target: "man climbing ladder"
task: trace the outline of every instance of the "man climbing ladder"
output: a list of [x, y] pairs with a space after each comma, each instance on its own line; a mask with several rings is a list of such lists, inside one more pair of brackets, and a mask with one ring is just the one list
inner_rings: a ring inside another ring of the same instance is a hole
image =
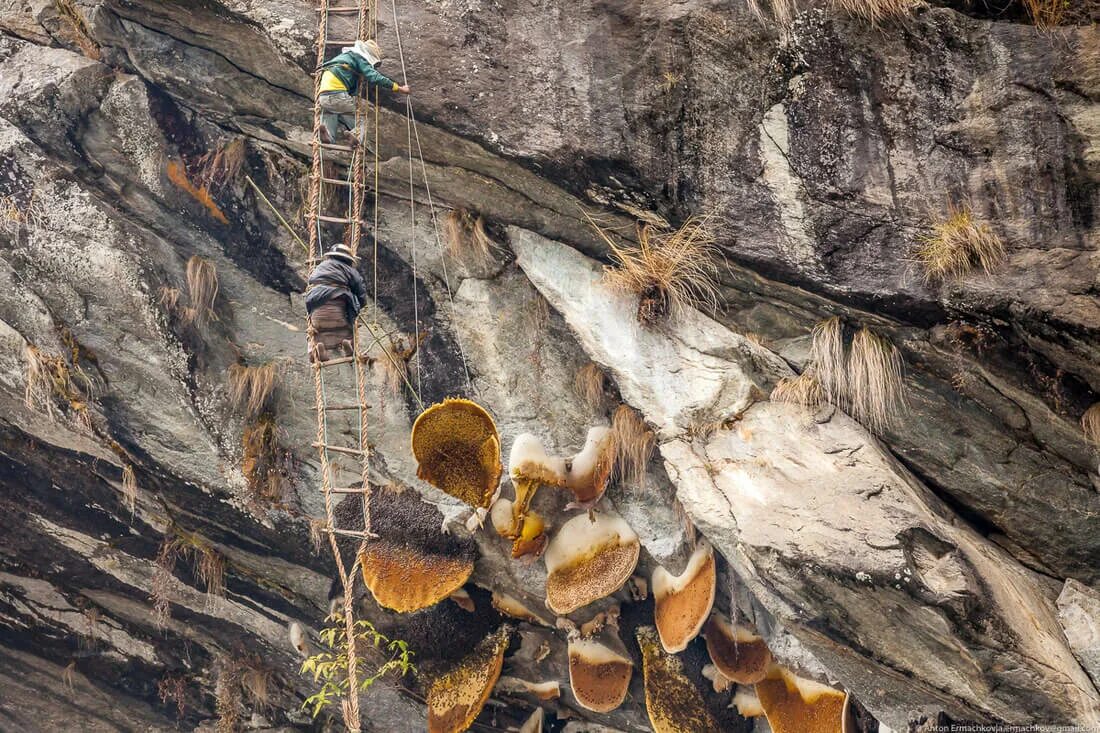
[[336, 143], [342, 127], [350, 145], [362, 144], [365, 139], [365, 128], [356, 137], [353, 132], [355, 125], [356, 99], [361, 81], [379, 89], [408, 94], [412, 91], [408, 85], [401, 85], [377, 71], [382, 59], [382, 50], [378, 43], [373, 40], [357, 40], [352, 46], [342, 48], [341, 53], [321, 66], [323, 70], [318, 101], [322, 111], [322, 124], [327, 143]]
[[[362, 211], [365, 197], [366, 126], [352, 140], [346, 180], [327, 173], [324, 158], [326, 149], [348, 150], [336, 140], [342, 126], [351, 132], [358, 120], [365, 121], [361, 84], [408, 93], [409, 87], [397, 84], [375, 70], [382, 53], [376, 42], [367, 40], [377, 26], [377, 10], [373, 0], [356, 0], [355, 4], [334, 4], [321, 0], [319, 5], [312, 164], [309, 206], [309, 261], [312, 269], [307, 295], [308, 329], [317, 416], [316, 436], [324, 510], [323, 531], [328, 538], [344, 600], [339, 610], [347, 639], [357, 638], [355, 591], [359, 560], [346, 557], [336, 538], [349, 536], [359, 541], [355, 557], [359, 558], [371, 537], [367, 384], [366, 365], [355, 319], [368, 293], [356, 265], [363, 233]], [[348, 644], [346, 676], [348, 693], [341, 704], [345, 726], [350, 733], [361, 733], [359, 701], [360, 675], [357, 644]], [[349, 500], [362, 515], [362, 530], [337, 528], [334, 515], [335, 505]], [[345, 209], [337, 215], [324, 215], [325, 186], [341, 187], [348, 195], [331, 197]], [[332, 238], [341, 243], [321, 252], [321, 222], [345, 227], [343, 233]], [[350, 383], [339, 375], [349, 364], [354, 376]], [[339, 55], [327, 60], [329, 48], [344, 45]], [[333, 358], [328, 349], [341, 348], [347, 356]], [[341, 460], [355, 463], [356, 469], [341, 464]], [[354, 436], [353, 441], [341, 440], [342, 436]]]

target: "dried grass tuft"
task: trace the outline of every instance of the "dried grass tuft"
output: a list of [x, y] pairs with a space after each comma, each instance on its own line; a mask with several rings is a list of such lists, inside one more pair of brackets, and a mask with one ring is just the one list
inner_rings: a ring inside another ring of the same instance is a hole
[[72, 412], [83, 422], [88, 423], [90, 416], [88, 412], [88, 400], [92, 392], [92, 382], [78, 364], [70, 364], [63, 356], [48, 354], [29, 344], [24, 348], [25, 380], [24, 405], [30, 410], [44, 412], [52, 418], [59, 417], [59, 404]]
[[904, 17], [910, 14], [920, 3], [913, 0], [829, 0], [829, 4], [833, 8], [844, 12], [850, 15], [867, 21], [873, 26], [890, 19]]
[[196, 578], [204, 587], [208, 597], [222, 597], [225, 591], [225, 558], [209, 544], [197, 536], [177, 531], [174, 535], [165, 538], [160, 547], [155, 562], [156, 568], [151, 582], [150, 597], [152, 602], [154, 621], [159, 628], [164, 628], [171, 616], [171, 599], [175, 568], [180, 558], [189, 558]]
[[191, 309], [187, 311], [185, 321], [201, 327], [210, 322], [218, 320], [215, 310], [215, 303], [218, 294], [219, 284], [216, 267], [212, 262], [196, 255], [191, 257], [186, 266], [186, 276]]
[[611, 434], [615, 447], [615, 472], [620, 480], [634, 485], [640, 488], [644, 486], [647, 466], [656, 446], [656, 434], [649, 429], [641, 415], [628, 405], [623, 404], [617, 408], [612, 418]]
[[[873, 26], [890, 19], [905, 17], [922, 4], [917, 0], [828, 0], [828, 5], [833, 9], [867, 21]], [[787, 28], [792, 24], [799, 11], [799, 4], [797, 0], [771, 0], [766, 5], [771, 14], [770, 20], [760, 0], [748, 0], [749, 8], [757, 18], [766, 24], [772, 19], [778, 27]]]
[[475, 214], [463, 208], [457, 208], [450, 211], [444, 221], [444, 230], [447, 249], [448, 253], [459, 261], [471, 264], [485, 264], [491, 262], [494, 248], [493, 242], [487, 232], [484, 218], [479, 214]]
[[229, 400], [234, 409], [242, 412], [251, 419], [271, 408], [271, 402], [281, 381], [282, 375], [281, 365], [276, 361], [257, 366], [249, 366], [241, 364], [234, 364], [228, 369]]
[[826, 401], [824, 389], [810, 368], [799, 375], [794, 377], [786, 377], [780, 380], [773, 389], [770, 397], [771, 401], [794, 403], [814, 407], [818, 406]]
[[74, 0], [54, 0], [55, 7], [62, 22], [65, 33], [87, 58], [97, 61], [101, 59], [102, 53], [100, 48], [90, 34], [86, 20]]
[[832, 317], [818, 324], [813, 328], [810, 361], [813, 365], [814, 373], [823, 391], [825, 399], [834, 405], [840, 405], [847, 392], [847, 368], [843, 334], [843, 323], [839, 317]]
[[903, 362], [898, 349], [888, 340], [863, 327], [853, 338], [849, 360], [849, 406], [853, 417], [873, 432], [880, 433], [904, 406], [903, 377]]
[[241, 685], [255, 704], [260, 707], [267, 707], [270, 702], [270, 689], [273, 678], [273, 671], [261, 665], [253, 659], [241, 674]]
[[200, 157], [198, 161], [201, 182], [212, 190], [217, 190], [234, 181], [238, 178], [247, 158], [247, 146], [245, 137], [238, 137], [219, 147], [215, 150]]
[[177, 675], [167, 675], [159, 680], [157, 686], [158, 696], [162, 704], [167, 706], [171, 702], [175, 704], [177, 711], [177, 718], [182, 719], [186, 709], [186, 681], [184, 677]]
[[1033, 23], [1039, 28], [1048, 29], [1061, 25], [1094, 25], [1100, 17], [1100, 2], [1096, 0], [1023, 0], [1023, 5]]
[[216, 729], [217, 733], [236, 733], [240, 725], [242, 702], [242, 677], [244, 673], [244, 668], [239, 661], [231, 657], [222, 655], [215, 660], [215, 693]]
[[164, 628], [171, 616], [171, 593], [174, 570], [179, 557], [181, 548], [177, 540], [166, 538], [159, 548], [155, 563], [156, 567], [151, 582], [150, 594], [155, 625], [159, 628]]
[[405, 334], [395, 333], [379, 343], [382, 353], [378, 358], [374, 359], [373, 364], [379, 371], [386, 393], [393, 395], [400, 395], [409, 378], [409, 361], [416, 352], [417, 348], [413, 338]]
[[195, 557], [195, 572], [198, 579], [203, 585], [208, 596], [223, 597], [225, 592], [225, 558], [213, 548], [208, 545], [200, 545], [194, 547], [192, 552]]
[[1081, 418], [1080, 423], [1085, 438], [1091, 443], [1100, 447], [1100, 402], [1094, 404], [1085, 411]]
[[709, 217], [692, 217], [674, 232], [660, 232], [650, 225], [639, 226], [637, 234], [638, 246], [618, 242], [589, 216], [589, 221], [610, 248], [615, 265], [605, 268], [604, 279], [610, 286], [639, 296], [638, 319], [642, 324], [653, 325], [673, 312], [687, 307], [704, 308], [715, 312], [718, 306], [717, 276], [718, 268], [714, 262], [722, 257], [715, 243], [715, 238], [706, 225]]
[[242, 469], [251, 497], [256, 501], [262, 504], [278, 503], [283, 501], [289, 489], [290, 483], [290, 476], [294, 469], [293, 455], [282, 446], [277, 425], [270, 415], [264, 414], [246, 427], [242, 437]]
[[1003, 242], [987, 223], [976, 221], [968, 208], [957, 208], [953, 206], [946, 220], [935, 225], [933, 234], [921, 238], [921, 245], [916, 252], [916, 256], [923, 269], [926, 282], [940, 281], [963, 276], [978, 265], [987, 274], [1006, 257], [1005, 247]]
[[136, 475], [133, 466], [128, 464], [123, 467], [121, 487], [127, 505], [132, 515], [136, 510], [136, 505], [138, 493], [138, 485]]
[[606, 402], [606, 376], [600, 367], [595, 362], [590, 362], [577, 371], [573, 383], [574, 391], [586, 406], [593, 412], [602, 412]]
[[324, 537], [324, 533], [326, 526], [326, 520], [315, 517], [309, 517], [309, 533], [312, 550], [315, 556], [320, 553]]

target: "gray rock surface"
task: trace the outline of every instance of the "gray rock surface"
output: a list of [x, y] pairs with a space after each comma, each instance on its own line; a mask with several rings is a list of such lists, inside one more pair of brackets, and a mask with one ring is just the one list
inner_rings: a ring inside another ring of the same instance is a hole
[[[573, 249], [512, 229], [512, 246], [524, 271], [570, 325], [591, 357], [611, 371], [627, 399], [660, 428], [661, 452], [680, 499], [696, 526], [713, 542], [760, 603], [885, 723], [900, 728], [917, 712], [947, 708], [953, 716], [1025, 723], [1035, 716], [1074, 719], [1086, 725], [1100, 718], [1100, 695], [1066, 645], [1047, 583], [970, 528], [952, 521], [949, 510], [878, 445], [858, 424], [836, 409], [825, 420], [801, 405], [766, 401], [766, 386], [787, 370], [772, 354], [690, 308], [653, 331], [636, 323], [635, 299], [602, 283], [602, 268]], [[884, 688], [886, 680], [900, 673], [908, 676], [905, 699]]]
[[[398, 8], [428, 180], [438, 213], [458, 205], [483, 213], [500, 246], [490, 267], [474, 267], [440, 251], [428, 217], [426, 188], [414, 185], [417, 222], [410, 223], [405, 106], [382, 101], [377, 311], [378, 327], [424, 338], [409, 371], [425, 404], [456, 393], [479, 398], [498, 420], [505, 448], [524, 430], [568, 456], [621, 399], [644, 411], [662, 437], [644, 487], [614, 485], [604, 500], [637, 529], [645, 549], [641, 571], [682, 564], [690, 533], [679, 504], [728, 561], [734, 585], [718, 601], [753, 618], [782, 659], [805, 674], [844, 684], [897, 731], [918, 717], [1061, 723], [1089, 720], [1097, 696], [1088, 609], [1100, 578], [1097, 455], [1075, 423], [1099, 391], [1097, 218], [1100, 190], [1100, 36], [1095, 25], [1040, 32], [1012, 14], [992, 20], [933, 5], [876, 29], [825, 8], [807, 8], [785, 34], [753, 18], [743, 3], [722, 0], [579, 2], [565, 5], [427, 0]], [[311, 543], [309, 517], [320, 514], [311, 377], [304, 362], [303, 253], [243, 179], [204, 181], [200, 159], [236, 137], [247, 141], [244, 170], [297, 226], [307, 168], [315, 14], [311, 3], [267, 0], [0, 0], [0, 510], [7, 536], [0, 546], [0, 728], [62, 728], [77, 715], [89, 730], [213, 729], [219, 664], [236, 657], [271, 672], [268, 704], [242, 694], [237, 712], [285, 731], [311, 727], [299, 706], [311, 689], [285, 631], [295, 621], [314, 634], [328, 610], [332, 562]], [[676, 221], [711, 211], [724, 255], [720, 311], [688, 341], [671, 329], [626, 365], [619, 341], [634, 333], [619, 312], [546, 307], [509, 247], [608, 255], [583, 212], [626, 234], [645, 211]], [[832, 314], [890, 337], [905, 355], [910, 412], [874, 439], [840, 413], [818, 424], [794, 408], [759, 402], [777, 377], [805, 364], [809, 329]], [[274, 415], [290, 454], [283, 497], [257, 503], [241, 470], [244, 419], [227, 401], [226, 369], [238, 363], [281, 365]], [[913, 248], [952, 202], [965, 201], [1006, 240], [1008, 259], [991, 273], [928, 285], [912, 261]], [[404, 486], [440, 509], [451, 532], [465, 533], [463, 507], [416, 479], [407, 434], [420, 406], [410, 390], [389, 391], [376, 367], [371, 392], [375, 482]], [[486, 593], [500, 589], [541, 602], [544, 568], [510, 562], [506, 544], [488, 529], [474, 532], [480, 553], [471, 588], [479, 609], [469, 635], [494, 622]], [[149, 601], [162, 543], [181, 531], [200, 538], [226, 560], [226, 596], [210, 598], [186, 558], [170, 574], [171, 621], [159, 629]], [[76, 362], [87, 375], [82, 404], [24, 405], [26, 346]], [[184, 266], [194, 254], [214, 262], [219, 276], [218, 320], [197, 333], [162, 304], [161, 287], [185, 288]], [[427, 668], [470, 640], [447, 632], [461, 617], [450, 603], [410, 620], [368, 611], [392, 633], [420, 639]], [[422, 687], [373, 691], [368, 730], [423, 730]], [[640, 690], [613, 716], [586, 716], [568, 701], [541, 703], [579, 729], [645, 730]], [[592, 411], [572, 392], [573, 373], [593, 358], [613, 371], [606, 407]], [[497, 694], [481, 720], [497, 730], [520, 724], [536, 700]], [[559, 654], [538, 664], [511, 652], [504, 674], [567, 678]], [[745, 475], [767, 489], [768, 520], [743, 497]], [[383, 7], [379, 34], [396, 75], [394, 21]], [[543, 489], [538, 508], [558, 523], [562, 497]], [[137, 469], [135, 506], [124, 493], [123, 465]]]

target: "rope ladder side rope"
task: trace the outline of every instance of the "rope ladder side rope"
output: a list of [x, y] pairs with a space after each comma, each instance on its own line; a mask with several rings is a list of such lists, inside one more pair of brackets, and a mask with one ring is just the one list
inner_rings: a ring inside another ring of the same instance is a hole
[[[360, 463], [361, 492], [334, 491], [334, 465], [330, 452], [328, 421], [329, 397], [324, 375], [325, 364], [316, 361], [312, 363], [317, 421], [316, 443], [318, 451], [325, 516], [324, 525], [343, 592], [343, 616], [346, 638], [348, 695], [343, 700], [342, 711], [345, 725], [351, 733], [361, 733], [358, 657], [354, 601], [359, 559], [371, 535], [368, 427], [366, 393], [366, 369], [360, 346], [358, 319], [352, 325], [352, 341], [359, 440], [354, 452], [346, 447], [332, 451], [341, 454], [358, 453]], [[315, 95], [311, 176], [309, 191], [309, 215], [310, 219], [308, 257], [310, 270], [317, 265], [322, 255], [321, 226], [326, 184], [347, 189], [345, 225], [349, 248], [357, 254], [362, 240], [362, 207], [365, 179], [364, 126], [366, 115], [362, 93], [357, 98], [355, 118], [358, 145], [353, 145], [347, 180], [327, 179], [325, 175], [324, 147], [321, 142], [322, 115], [320, 96], [322, 69], [330, 45], [330, 0], [319, 0], [319, 16], [317, 42], [317, 68], [314, 86]], [[363, 532], [336, 529], [334, 497], [355, 501], [358, 495], [363, 521]], [[373, 0], [357, 0], [356, 17], [357, 39], [365, 40], [367, 31], [376, 23], [376, 11]], [[345, 565], [338, 538], [359, 536], [359, 546], [350, 569]], [[307, 324], [308, 339], [311, 352], [316, 344], [316, 332]], [[332, 198], [338, 202], [344, 198], [338, 194]], [[341, 404], [338, 409], [343, 410], [348, 404]], [[334, 17], [347, 17], [341, 12]]]

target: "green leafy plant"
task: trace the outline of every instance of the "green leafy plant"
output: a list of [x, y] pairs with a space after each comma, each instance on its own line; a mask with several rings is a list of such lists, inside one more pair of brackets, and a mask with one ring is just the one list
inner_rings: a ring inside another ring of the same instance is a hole
[[[349, 689], [349, 644], [343, 614], [336, 613], [325, 619], [330, 625], [320, 632], [320, 640], [327, 650], [310, 657], [302, 663], [301, 674], [312, 674], [315, 685], [320, 684], [319, 690], [304, 701], [302, 709], [309, 710], [314, 718], [327, 706], [347, 696]], [[356, 660], [357, 685], [360, 692], [367, 690], [385, 675], [392, 673], [400, 678], [410, 673], [417, 674], [412, 661], [414, 654], [403, 640], [391, 640], [377, 631], [371, 623], [365, 620], [357, 620], [354, 625]]]

